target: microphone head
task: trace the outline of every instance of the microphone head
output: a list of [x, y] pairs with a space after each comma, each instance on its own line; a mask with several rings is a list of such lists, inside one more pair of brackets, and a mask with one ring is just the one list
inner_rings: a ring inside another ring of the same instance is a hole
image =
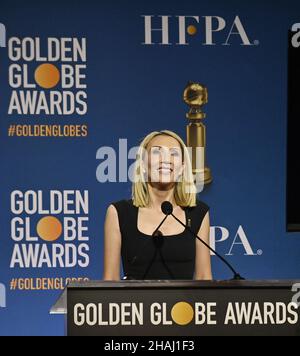
[[161, 249], [164, 243], [164, 238], [162, 233], [159, 229], [153, 236], [153, 240], [155, 247], [160, 249], [160, 247]]
[[164, 201], [161, 205], [161, 208], [162, 212], [166, 215], [171, 215], [173, 212], [173, 208], [172, 204], [168, 201]]

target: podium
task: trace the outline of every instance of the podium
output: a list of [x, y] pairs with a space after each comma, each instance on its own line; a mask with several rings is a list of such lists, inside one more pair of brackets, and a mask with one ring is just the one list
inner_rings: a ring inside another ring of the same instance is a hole
[[73, 336], [174, 336], [179, 337], [217, 335], [287, 335], [300, 336], [300, 281], [283, 280], [253, 281], [165, 281], [93, 281], [69, 284], [51, 310], [50, 314], [64, 314], [66, 318], [66, 335]]

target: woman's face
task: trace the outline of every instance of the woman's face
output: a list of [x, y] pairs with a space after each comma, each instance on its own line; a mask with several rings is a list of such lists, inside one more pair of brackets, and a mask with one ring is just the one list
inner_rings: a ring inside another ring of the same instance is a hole
[[183, 157], [181, 147], [178, 141], [174, 138], [170, 136], [164, 135], [160, 135], [153, 138], [148, 145], [147, 150], [147, 158], [148, 159], [144, 160], [148, 181], [152, 183], [172, 183], [177, 182], [183, 171]]

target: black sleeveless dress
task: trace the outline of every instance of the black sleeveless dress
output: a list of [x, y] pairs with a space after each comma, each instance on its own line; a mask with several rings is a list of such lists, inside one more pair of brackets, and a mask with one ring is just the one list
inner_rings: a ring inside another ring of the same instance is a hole
[[[163, 237], [154, 237], [145, 234], [139, 231], [137, 226], [138, 214], [139, 209], [133, 205], [132, 200], [124, 200], [113, 203], [118, 213], [119, 223], [122, 241], [121, 254], [125, 277], [129, 279], [144, 280], [142, 279], [153, 280], [178, 279], [183, 280], [189, 280], [193, 279], [195, 267], [195, 261], [196, 243], [195, 239], [187, 229], [180, 234]], [[197, 201], [197, 206], [192, 208], [183, 208], [186, 216], [186, 224], [196, 233], [198, 233], [203, 219], [209, 208], [204, 202]], [[170, 215], [167, 219], [173, 219]]]

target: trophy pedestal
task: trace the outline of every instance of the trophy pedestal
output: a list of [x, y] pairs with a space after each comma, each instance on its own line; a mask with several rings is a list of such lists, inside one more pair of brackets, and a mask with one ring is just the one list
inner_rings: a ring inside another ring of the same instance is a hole
[[205, 167], [207, 168], [199, 170], [193, 170], [193, 174], [194, 174], [196, 178], [196, 182], [206, 185], [212, 182], [212, 177], [210, 168]]

